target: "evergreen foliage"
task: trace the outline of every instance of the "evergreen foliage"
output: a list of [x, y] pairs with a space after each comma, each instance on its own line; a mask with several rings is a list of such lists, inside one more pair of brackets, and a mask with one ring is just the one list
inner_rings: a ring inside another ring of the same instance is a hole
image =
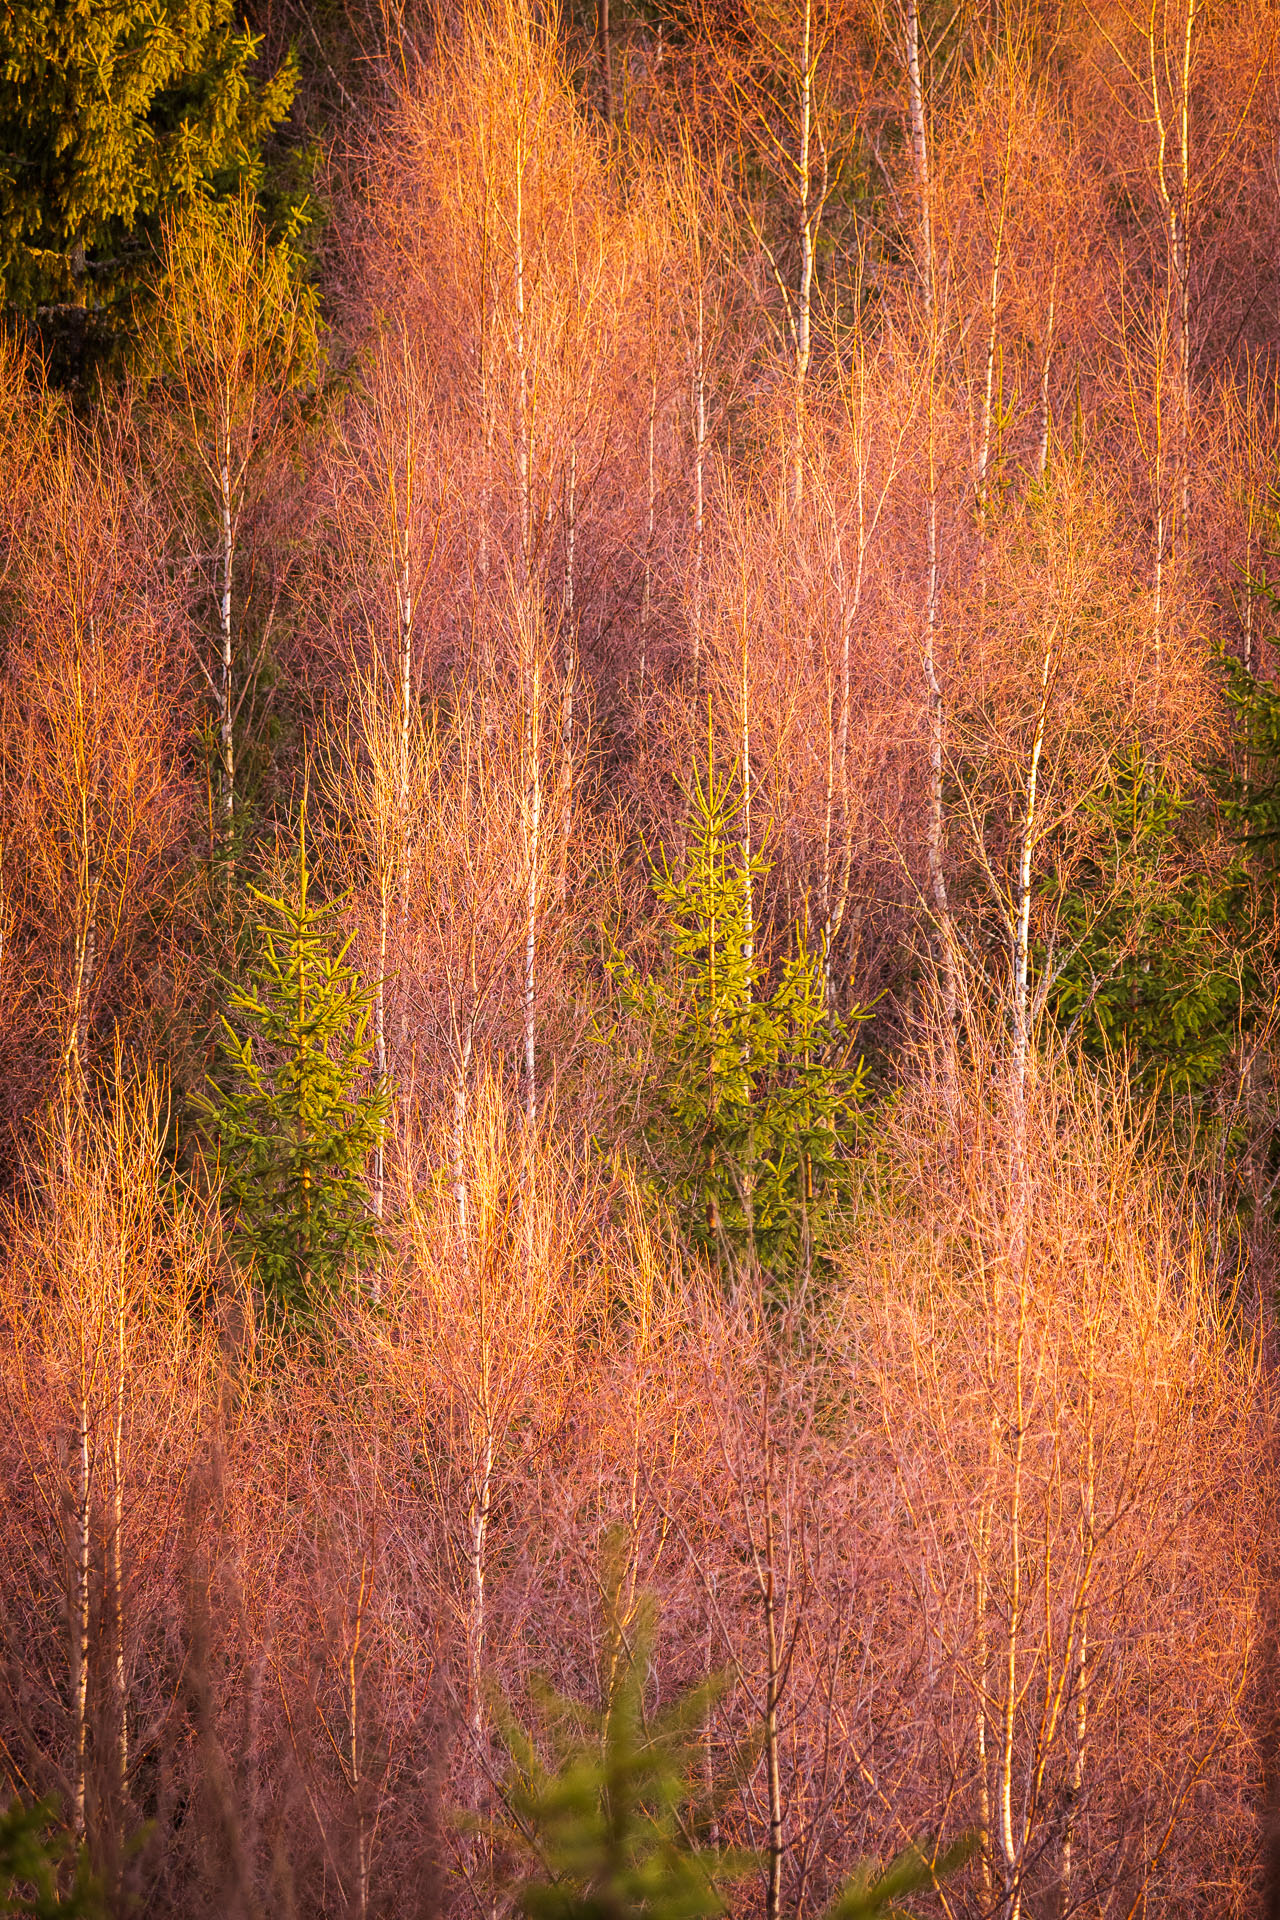
[[617, 1581], [608, 1589], [605, 1657], [609, 1678], [603, 1709], [596, 1710], [538, 1683], [543, 1740], [551, 1748], [551, 1764], [543, 1763], [536, 1738], [507, 1714], [501, 1720], [511, 1765], [503, 1794], [522, 1850], [533, 1855], [540, 1869], [515, 1888], [519, 1909], [531, 1920], [712, 1920], [727, 1910], [716, 1881], [742, 1875], [750, 1859], [701, 1850], [692, 1836], [700, 1758], [700, 1728], [724, 1681], [719, 1675], [687, 1691], [651, 1721], [645, 1716], [643, 1692], [653, 1641], [654, 1609], [648, 1598], [639, 1600], [633, 1619], [625, 1620]]
[[650, 1051], [651, 1099], [643, 1137], [651, 1164], [672, 1196], [689, 1240], [722, 1263], [754, 1262], [778, 1279], [792, 1279], [810, 1268], [820, 1247], [822, 1221], [837, 1187], [864, 1088], [864, 1064], [851, 1062], [852, 1029], [865, 1015], [857, 1008], [844, 1017], [827, 1003], [822, 952], [812, 949], [800, 928], [771, 985], [760, 955], [754, 904], [769, 864], [757, 854], [748, 855], [735, 828], [738, 808], [735, 779], [710, 770], [689, 789], [686, 853], [675, 871], [664, 854], [651, 868], [651, 888], [659, 909], [666, 965], [646, 978], [620, 953], [611, 966], [624, 1012], [636, 1021]]
[[70, 1886], [59, 1887], [59, 1870], [70, 1849], [67, 1840], [57, 1830], [57, 1804], [51, 1800], [27, 1804], [16, 1798], [0, 1816], [0, 1913], [34, 1916], [35, 1920], [84, 1919], [100, 1911], [100, 1902], [83, 1853], [78, 1857]]
[[1065, 959], [1054, 985], [1053, 1004], [1057, 1020], [1094, 1057], [1124, 1051], [1140, 1084], [1197, 1096], [1210, 1087], [1225, 1065], [1249, 1012], [1256, 974], [1245, 936], [1251, 917], [1251, 877], [1239, 854], [1217, 867], [1206, 858], [1202, 843], [1207, 824], [1200, 809], [1135, 744], [1119, 758], [1106, 789], [1092, 804], [1097, 828], [1093, 854], [1057, 903]]
[[[604, 1660], [608, 1678], [602, 1709], [565, 1697], [540, 1679], [534, 1683], [542, 1720], [541, 1740], [498, 1706], [510, 1764], [503, 1795], [511, 1823], [504, 1836], [537, 1865], [514, 1889], [519, 1910], [530, 1920], [715, 1920], [729, 1909], [720, 1889], [759, 1864], [749, 1852], [699, 1847], [697, 1835], [720, 1810], [701, 1783], [705, 1718], [728, 1682], [728, 1674], [717, 1674], [683, 1692], [657, 1715], [646, 1714], [643, 1692], [653, 1653], [656, 1613], [652, 1598], [642, 1594], [628, 1610], [623, 1603], [624, 1584], [616, 1571], [606, 1586]], [[911, 1845], [884, 1869], [862, 1863], [846, 1881], [824, 1920], [910, 1920], [900, 1902], [952, 1875], [974, 1850], [967, 1837], [941, 1855]], [[539, 1745], [550, 1748], [550, 1761], [543, 1761]]]
[[1242, 666], [1234, 665], [1226, 692], [1237, 719], [1243, 769], [1230, 786], [1226, 813], [1266, 884], [1274, 888], [1280, 866], [1280, 683], [1251, 675]]
[[[1094, 1057], [1124, 1051], [1141, 1085], [1191, 1097], [1204, 1096], [1222, 1072], [1239, 1042], [1266, 1015], [1275, 959], [1277, 880], [1280, 875], [1280, 685], [1227, 662], [1225, 696], [1236, 721], [1237, 766], [1214, 768], [1207, 797], [1183, 793], [1135, 744], [1118, 760], [1107, 788], [1093, 804], [1097, 825], [1094, 854], [1058, 899], [1063, 953], [1050, 1002], [1059, 1025]], [[1212, 846], [1225, 830], [1231, 848], [1227, 858], [1211, 859]], [[1278, 597], [1263, 578], [1250, 583], [1274, 608]]]
[[338, 1296], [349, 1266], [372, 1258], [380, 1241], [365, 1187], [365, 1166], [384, 1125], [386, 1106], [383, 1090], [361, 1091], [368, 1077], [370, 998], [346, 960], [350, 939], [335, 948], [330, 926], [335, 906], [316, 906], [310, 897], [304, 824], [295, 897], [284, 899], [252, 891], [266, 915], [258, 928], [261, 944], [250, 985], [231, 990], [233, 1020], [223, 1017], [226, 1081], [201, 1102], [217, 1130], [226, 1201], [234, 1213], [236, 1250], [252, 1262], [275, 1321], [313, 1322]]
[[31, 314], [46, 303], [66, 302], [92, 309], [111, 309], [136, 286], [148, 262], [147, 238], [165, 211], [261, 178], [261, 144], [289, 111], [297, 79], [291, 60], [262, 82], [252, 75], [260, 40], [235, 21], [233, 0], [20, 0], [10, 0], [4, 14], [4, 57], [0, 65], [0, 284], [5, 302]]
[[823, 1920], [910, 1920], [910, 1913], [900, 1903], [915, 1894], [935, 1890], [941, 1882], [951, 1877], [975, 1852], [974, 1838], [967, 1836], [940, 1853], [928, 1852], [916, 1845], [908, 1846], [884, 1868], [866, 1865], [854, 1870]]

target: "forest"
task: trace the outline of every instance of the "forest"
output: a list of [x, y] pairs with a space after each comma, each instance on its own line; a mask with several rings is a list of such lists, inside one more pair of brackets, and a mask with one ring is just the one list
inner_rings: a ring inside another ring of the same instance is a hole
[[1235, 0], [245, 0], [8, 0], [0, 38], [0, 1909], [125, 1920], [908, 1920], [1215, 1920], [1280, 1912], [1280, 4]]

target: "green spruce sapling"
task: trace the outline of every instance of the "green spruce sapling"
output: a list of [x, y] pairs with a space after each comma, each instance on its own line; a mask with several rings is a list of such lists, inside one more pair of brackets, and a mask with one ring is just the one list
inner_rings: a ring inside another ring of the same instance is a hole
[[864, 1087], [863, 1065], [852, 1060], [852, 1029], [864, 1015], [857, 1007], [844, 1016], [827, 1003], [823, 952], [811, 948], [801, 926], [791, 930], [791, 950], [772, 971], [763, 963], [754, 906], [769, 863], [744, 849], [737, 826], [740, 800], [734, 774], [719, 777], [712, 766], [689, 788], [686, 851], [676, 870], [664, 852], [651, 866], [651, 888], [659, 908], [664, 951], [660, 968], [645, 976], [620, 952], [610, 962], [622, 1011], [640, 1032], [651, 1067], [644, 1145], [654, 1176], [675, 1203], [683, 1232], [722, 1268], [756, 1267], [785, 1284], [810, 1271], [821, 1250], [821, 1225], [838, 1185]]
[[1214, 1083], [1237, 1044], [1256, 970], [1249, 943], [1251, 879], [1238, 855], [1223, 864], [1212, 859], [1213, 816], [1174, 785], [1136, 742], [1118, 755], [1106, 787], [1091, 804], [1095, 830], [1091, 855], [1056, 898], [1060, 954], [1050, 1004], [1060, 1028], [1096, 1059], [1123, 1052], [1139, 1085], [1177, 1095], [1200, 1096]]
[[386, 1121], [386, 1101], [381, 1089], [368, 1090], [370, 997], [347, 960], [350, 938], [337, 945], [331, 922], [340, 901], [318, 907], [311, 898], [303, 803], [296, 886], [287, 900], [251, 890], [263, 911], [258, 955], [249, 985], [231, 989], [232, 1018], [223, 1017], [223, 1074], [201, 1103], [216, 1131], [226, 1202], [234, 1217], [233, 1244], [252, 1264], [274, 1323], [312, 1325], [339, 1296], [349, 1271], [376, 1256], [379, 1232], [370, 1207], [364, 1169]]
[[[730, 1751], [720, 1782], [706, 1781], [706, 1718], [730, 1681], [726, 1671], [688, 1688], [659, 1713], [647, 1713], [644, 1694], [654, 1651], [656, 1608], [644, 1593], [628, 1608], [616, 1558], [605, 1584], [604, 1663], [607, 1675], [602, 1709], [561, 1695], [540, 1679], [535, 1685], [541, 1726], [531, 1733], [498, 1703], [499, 1728], [509, 1757], [497, 1837], [526, 1861], [531, 1870], [511, 1888], [525, 1920], [716, 1920], [729, 1909], [722, 1890], [760, 1867], [751, 1851], [700, 1844], [699, 1834], [722, 1827], [729, 1803], [759, 1757], [755, 1742]], [[964, 1838], [944, 1852], [911, 1845], [885, 1867], [860, 1863], [841, 1887], [824, 1920], [910, 1920], [902, 1900], [937, 1887], [973, 1853], [972, 1839]]]
[[605, 1662], [608, 1677], [602, 1709], [559, 1695], [544, 1682], [534, 1683], [542, 1722], [537, 1738], [498, 1706], [499, 1724], [510, 1762], [502, 1793], [506, 1816], [500, 1836], [530, 1860], [534, 1870], [514, 1886], [518, 1908], [530, 1920], [712, 1920], [727, 1910], [718, 1883], [741, 1875], [751, 1864], [748, 1857], [700, 1849], [695, 1838], [701, 1793], [701, 1728], [725, 1680], [719, 1675], [689, 1690], [653, 1719], [645, 1715], [643, 1692], [653, 1641], [654, 1607], [646, 1596], [624, 1617], [621, 1581], [614, 1577], [606, 1587]]
[[53, 1799], [27, 1804], [15, 1798], [0, 1816], [0, 1913], [31, 1916], [33, 1920], [89, 1920], [103, 1909], [99, 1890], [90, 1874], [86, 1850], [74, 1853], [69, 1839], [59, 1826], [57, 1801]]

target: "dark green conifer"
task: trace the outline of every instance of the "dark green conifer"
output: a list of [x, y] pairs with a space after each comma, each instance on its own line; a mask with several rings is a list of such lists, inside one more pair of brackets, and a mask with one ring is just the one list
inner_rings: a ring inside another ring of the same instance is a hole
[[0, 285], [5, 303], [28, 313], [61, 302], [103, 313], [125, 301], [151, 262], [147, 239], [164, 213], [207, 193], [258, 182], [262, 142], [290, 109], [296, 78], [291, 61], [263, 81], [252, 75], [260, 41], [235, 21], [234, 0], [6, 0], [0, 65]]
[[1049, 894], [1057, 915], [1059, 952], [1038, 957], [1054, 968], [1049, 1003], [1060, 1027], [1097, 1060], [1123, 1053], [1140, 1085], [1178, 1095], [1202, 1096], [1224, 1068], [1240, 1037], [1247, 993], [1256, 977], [1250, 938], [1249, 874], [1240, 858], [1214, 859], [1212, 815], [1134, 744], [1118, 754], [1106, 786], [1087, 806], [1095, 827], [1090, 855], [1072, 876], [1072, 884]]
[[225, 1078], [202, 1103], [216, 1127], [225, 1198], [234, 1216], [233, 1245], [252, 1264], [276, 1323], [313, 1322], [338, 1298], [349, 1270], [372, 1259], [379, 1245], [378, 1225], [370, 1209], [364, 1169], [386, 1119], [382, 1090], [368, 1090], [370, 996], [347, 961], [350, 939], [335, 948], [331, 927], [334, 905], [316, 906], [310, 897], [304, 823], [294, 897], [285, 900], [252, 890], [265, 915], [258, 928], [261, 945], [249, 987], [231, 991], [232, 1019], [223, 1018]]

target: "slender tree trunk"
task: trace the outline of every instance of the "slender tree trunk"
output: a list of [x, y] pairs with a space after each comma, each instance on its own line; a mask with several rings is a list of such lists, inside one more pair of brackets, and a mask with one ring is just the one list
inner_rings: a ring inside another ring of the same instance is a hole
[[1043, 483], [1046, 475], [1052, 427], [1050, 396], [1050, 385], [1054, 338], [1057, 282], [1057, 262], [1049, 296], [1047, 335], [1039, 389], [1039, 429], [1037, 441], [1036, 476], [1038, 482]]
[[235, 544], [231, 466], [230, 423], [224, 417], [221, 436], [218, 501], [220, 533], [218, 612], [219, 626], [216, 707], [221, 777], [221, 801], [226, 892], [229, 900], [234, 877], [233, 855], [236, 766], [234, 735], [233, 660], [233, 583]]
[[803, 501], [807, 380], [811, 357], [812, 294], [815, 262], [815, 214], [812, 202], [811, 151], [813, 136], [813, 0], [804, 0], [799, 126], [798, 183], [799, 193], [798, 220], [801, 257], [795, 336], [792, 504], [797, 511]]
[[570, 462], [566, 496], [565, 527], [565, 567], [562, 599], [566, 628], [571, 630], [576, 614], [575, 604], [576, 586], [576, 500], [577, 442], [575, 437], [570, 449]]
[[87, 881], [90, 897], [80, 906], [74, 946], [71, 1002], [68, 1023], [68, 1036], [63, 1060], [64, 1080], [80, 1092], [84, 1085], [84, 1059], [87, 1042], [89, 1011], [96, 964], [96, 917], [91, 903], [92, 881]]
[[[935, 301], [936, 267], [932, 227], [930, 169], [920, 61], [918, 0], [907, 0], [906, 68], [908, 85], [908, 118], [918, 203], [918, 269], [929, 334], [929, 467], [926, 509], [927, 591], [923, 669], [928, 698], [929, 788], [926, 846], [929, 891], [942, 977], [945, 1045], [953, 1057], [958, 1001], [957, 964], [944, 862], [944, 789], [946, 708], [937, 666], [937, 634], [940, 579], [935, 397], [938, 346]], [[952, 1056], [948, 1066], [954, 1081], [955, 1064]]]
[[483, 1737], [483, 1661], [486, 1631], [487, 1535], [491, 1512], [494, 1451], [492, 1424], [486, 1413], [478, 1456], [474, 1468], [471, 1494], [468, 1510], [468, 1564], [471, 1593], [471, 1605], [468, 1626], [468, 1675], [471, 1728], [478, 1747]]
[[774, 1558], [772, 1503], [766, 1510], [766, 1583], [764, 1601], [768, 1670], [765, 1727], [765, 1740], [769, 1812], [768, 1881], [766, 1904], [767, 1920], [780, 1920], [782, 1901], [782, 1875], [784, 1852], [784, 1817], [780, 1768], [779, 1707], [781, 1668]]
[[984, 535], [989, 530], [990, 506], [989, 478], [995, 411], [995, 378], [998, 350], [998, 320], [1004, 237], [1005, 195], [1003, 191], [990, 283], [988, 311], [988, 331], [977, 479], [977, 501]]
[[754, 905], [752, 870], [750, 720], [748, 665], [748, 629], [744, 613], [741, 642], [740, 683], [741, 720], [740, 742], [742, 769], [742, 855], [746, 892], [746, 916], [744, 956], [750, 966], [754, 958]]
[[1167, 519], [1163, 493], [1163, 476], [1159, 466], [1159, 456], [1157, 453], [1157, 486], [1159, 490], [1156, 505], [1156, 544], [1154, 578], [1154, 649], [1157, 675], [1161, 669], [1163, 650], [1164, 590], [1167, 538]]
[[700, 673], [703, 619], [706, 421], [705, 346], [705, 310], [704, 281], [699, 258], [694, 383], [694, 432], [695, 438], [694, 495], [693, 614], [693, 674], [696, 683]]
[[[1010, 1532], [1009, 1557], [1005, 1580], [1008, 1609], [1000, 1707], [1000, 1746], [998, 1784], [998, 1827], [1005, 1878], [1004, 1920], [1020, 1920], [1022, 1897], [1022, 1860], [1015, 1833], [1015, 1747], [1017, 1726], [1019, 1641], [1022, 1629], [1023, 1598], [1022, 1529], [1022, 1480], [1026, 1443], [1026, 1414], [1023, 1374], [1024, 1366], [1025, 1310], [1021, 1308], [1015, 1362], [1016, 1427], [1011, 1438], [1013, 1453], [1013, 1482], [1009, 1509]], [[1014, 1282], [1021, 1287], [1025, 1276], [1017, 1275]]]
[[565, 638], [564, 681], [561, 700], [559, 729], [560, 761], [558, 784], [560, 842], [556, 879], [556, 895], [562, 909], [567, 902], [576, 769], [576, 682], [577, 666], [575, 584], [577, 442], [571, 447], [566, 506], [566, 566], [563, 599], [563, 622]]
[[826, 707], [826, 765], [825, 769], [821, 900], [822, 906], [823, 988], [824, 1005], [829, 1009], [832, 1005], [833, 985], [832, 945], [835, 913], [833, 864], [836, 802], [836, 768], [838, 723], [835, 717], [836, 696], [828, 674]]
[[360, 1586], [353, 1634], [348, 1644], [345, 1679], [346, 1683], [348, 1728], [347, 1759], [348, 1782], [352, 1800], [356, 1832], [356, 1900], [357, 1920], [367, 1920], [369, 1906], [371, 1838], [369, 1828], [359, 1735], [360, 1715], [359, 1670], [364, 1617], [371, 1581], [371, 1572], [367, 1557], [362, 1557]]
[[[991, 1767], [988, 1740], [988, 1697], [990, 1674], [990, 1623], [988, 1619], [992, 1507], [999, 1441], [998, 1420], [993, 1410], [990, 1426], [987, 1465], [987, 1489], [980, 1507], [975, 1559], [976, 1566], [974, 1604], [975, 1630], [975, 1664], [978, 1696], [975, 1717], [975, 1741], [977, 1760], [979, 1869], [985, 1898], [984, 1909], [990, 1911], [993, 1900], [993, 1849]], [[994, 1402], [994, 1377], [989, 1371], [988, 1388]]]
[[607, 124], [611, 126], [615, 117], [611, 9], [609, 0], [597, 0], [597, 39], [600, 70], [602, 113]]
[[74, 1839], [82, 1843], [86, 1832], [86, 1784], [88, 1753], [88, 1677], [89, 1673], [92, 1470], [90, 1435], [89, 1389], [83, 1365], [76, 1411], [76, 1463], [72, 1518], [72, 1574], [70, 1602], [72, 1713], [73, 1717], [72, 1822]]
[[927, 593], [923, 668], [928, 696], [929, 782], [926, 853], [930, 896], [942, 974], [946, 1045], [950, 1054], [954, 1048], [958, 1001], [957, 967], [944, 858], [944, 792], [946, 712], [936, 655], [939, 572], [937, 483], [931, 447], [929, 496], [926, 505], [927, 565]]
[[[84, 1092], [84, 1056], [87, 1044], [89, 1011], [96, 964], [96, 910], [98, 890], [93, 853], [95, 823], [90, 795], [89, 728], [78, 627], [74, 662], [75, 736], [74, 740], [77, 819], [74, 846], [73, 882], [75, 895], [71, 993], [62, 1063], [64, 1090], [79, 1099]], [[92, 618], [89, 623], [90, 643], [95, 641]]]
[[523, 1005], [524, 1017], [524, 1067], [526, 1116], [531, 1128], [536, 1115], [537, 1100], [535, 1041], [537, 926], [539, 898], [542, 789], [540, 755], [540, 722], [541, 692], [540, 665], [536, 658], [531, 663], [529, 678], [529, 707], [527, 719], [528, 779], [526, 833], [527, 875]]
[[927, 136], [920, 61], [918, 0], [908, 0], [906, 24], [906, 64], [908, 87], [908, 118], [918, 203], [917, 264], [922, 293], [927, 313], [932, 314], [934, 299], [934, 260]]
[[403, 517], [398, 533], [397, 621], [398, 767], [398, 810], [397, 831], [399, 840], [401, 905], [403, 910], [408, 900], [410, 848], [409, 819], [409, 793], [413, 698], [413, 646], [415, 613], [411, 567], [412, 547], [412, 505], [414, 454], [411, 442], [406, 457], [406, 497]]
[[655, 454], [658, 377], [656, 364], [651, 368], [647, 444], [647, 516], [640, 627], [639, 684], [641, 701], [644, 696], [651, 611], [654, 545], [656, 513], [656, 471]]
[[[1191, 275], [1189, 223], [1191, 197], [1190, 108], [1194, 59], [1194, 39], [1199, 0], [1184, 0], [1185, 14], [1175, 73], [1166, 48], [1158, 52], [1157, 12], [1153, 7], [1147, 29], [1148, 81], [1156, 139], [1156, 183], [1165, 223], [1171, 305], [1174, 318], [1178, 416], [1178, 468], [1173, 543], [1184, 533], [1191, 513]], [[1176, 122], [1176, 150], [1170, 162], [1170, 118]], [[1167, 108], [1161, 81], [1162, 74], [1175, 93]]]
[[1088, 1609], [1086, 1605], [1081, 1614], [1076, 1655], [1075, 1690], [1075, 1747], [1068, 1776], [1059, 1871], [1059, 1910], [1062, 1915], [1071, 1913], [1075, 1836], [1083, 1785], [1088, 1726], [1088, 1678], [1089, 1670]]
[[[396, 630], [395, 682], [396, 692], [396, 784], [394, 817], [387, 843], [379, 851], [379, 938], [378, 975], [374, 1009], [374, 1060], [377, 1084], [386, 1102], [386, 1114], [375, 1145], [373, 1192], [375, 1218], [381, 1221], [385, 1216], [386, 1130], [390, 1115], [392, 1079], [388, 985], [392, 891], [396, 890], [402, 951], [406, 931], [411, 881], [410, 786], [413, 697], [413, 648], [415, 611], [412, 569], [413, 501], [416, 451], [411, 425], [406, 438], [404, 498], [401, 506], [392, 469], [391, 500]], [[398, 1052], [403, 1052], [405, 1037], [402, 1000], [396, 1039]], [[380, 1281], [375, 1271], [373, 1282], [373, 1298], [380, 1296]], [[408, 372], [407, 340], [405, 344], [406, 377]]]
[[764, 1531], [763, 1556], [756, 1555], [756, 1573], [763, 1611], [767, 1665], [764, 1722], [764, 1747], [768, 1804], [768, 1828], [766, 1900], [766, 1920], [781, 1920], [785, 1828], [780, 1755], [780, 1706], [784, 1682], [782, 1636], [780, 1632], [771, 1393], [771, 1384], [766, 1378], [764, 1409]]
[[525, 154], [525, 130], [522, 123], [514, 157], [515, 218], [514, 223], [514, 281], [516, 312], [516, 346], [518, 393], [517, 461], [520, 549], [520, 587], [528, 587], [532, 562], [532, 432], [526, 335], [526, 288], [523, 209], [523, 177]]
[[975, 1663], [976, 1685], [975, 1735], [979, 1808], [979, 1865], [984, 1897], [984, 1913], [996, 1913], [995, 1883], [997, 1844], [994, 1811], [999, 1786], [993, 1794], [993, 1744], [989, 1737], [989, 1721], [996, 1717], [1000, 1697], [992, 1676], [993, 1640], [992, 1594], [999, 1591], [1001, 1569], [993, 1568], [995, 1527], [1003, 1453], [1002, 1439], [1007, 1429], [1000, 1404], [1000, 1392], [1006, 1373], [1000, 1276], [994, 1266], [990, 1269], [985, 1307], [985, 1349], [983, 1386], [990, 1411], [986, 1439], [985, 1483], [978, 1510], [975, 1561]]
[[[824, 989], [827, 1007], [832, 1006], [834, 945], [844, 921], [851, 879], [852, 846], [850, 837], [849, 756], [852, 687], [851, 658], [853, 631], [860, 609], [868, 541], [865, 492], [866, 468], [860, 426], [856, 491], [858, 535], [857, 563], [852, 587], [844, 592], [841, 603], [838, 720], [834, 740], [828, 735], [828, 787], [826, 843], [824, 847]], [[835, 846], [835, 818], [838, 799], [839, 851]], [[841, 553], [840, 572], [842, 583], [846, 577]], [[836, 529], [836, 543], [840, 553], [840, 534]]]
[[1257, 511], [1257, 500], [1254, 488], [1250, 485], [1247, 498], [1244, 571], [1245, 576], [1244, 609], [1242, 625], [1242, 661], [1246, 674], [1252, 675], [1254, 652], [1253, 644], [1256, 591], [1254, 585], [1254, 546]]
[[[702, 1745], [703, 1792], [710, 1811], [707, 1836], [708, 1849], [713, 1856], [718, 1853], [721, 1841], [721, 1831], [716, 1802], [713, 1748], [713, 1706], [709, 1703], [703, 1724]], [[708, 1574], [709, 1595], [706, 1611], [706, 1644], [704, 1660], [705, 1669], [708, 1674], [714, 1672], [714, 1629], [716, 1586], [716, 1576], [713, 1571]]]
[[1074, 1699], [1075, 1707], [1074, 1748], [1066, 1788], [1059, 1873], [1060, 1887], [1060, 1912], [1064, 1917], [1071, 1912], [1075, 1836], [1083, 1787], [1089, 1724], [1089, 1598], [1096, 1545], [1096, 1501], [1095, 1378], [1091, 1351], [1085, 1418], [1086, 1441], [1084, 1483], [1082, 1490], [1080, 1599], [1074, 1663]]
[[1037, 808], [1039, 770], [1043, 752], [1053, 665], [1053, 645], [1047, 642], [1042, 660], [1040, 696], [1028, 767], [1015, 888], [1012, 967], [1011, 1105], [1015, 1224], [1013, 1260], [1016, 1268], [1021, 1266], [1027, 1198], [1027, 1077], [1031, 1032], [1030, 953], [1030, 925], [1033, 861], [1038, 829]]
[[[752, 869], [751, 801], [752, 797], [749, 721], [748, 650], [748, 629], [744, 613], [741, 658], [741, 744], [743, 792], [741, 845], [744, 881], [744, 937], [743, 952], [747, 973], [746, 995], [749, 1004], [754, 997], [751, 979], [755, 953], [754, 883]], [[746, 1041], [743, 1050], [748, 1118], [745, 1177], [742, 1192], [747, 1240], [753, 1262], [756, 1255], [754, 1231], [754, 1189], [755, 1167], [754, 1090], [749, 1058], [750, 1042]]]
[[451, 1181], [462, 1249], [465, 1258], [468, 1239], [468, 1192], [465, 1161], [465, 1144], [468, 1079], [473, 1047], [474, 1021], [469, 1018], [464, 1025], [462, 1039], [457, 1058], [453, 1094], [452, 1158]]
[[481, 426], [481, 483], [478, 572], [482, 590], [487, 587], [489, 579], [492, 501], [493, 426], [490, 393], [490, 360], [489, 235], [490, 201], [486, 192], [483, 212], [480, 254], [479, 377], [479, 411]]
[[[386, 1092], [389, 1080], [386, 1035], [386, 982], [389, 940], [389, 877], [384, 860], [379, 877], [379, 911], [378, 970], [374, 1003], [374, 1058], [375, 1080], [380, 1090]], [[380, 1222], [384, 1219], [385, 1193], [385, 1127], [379, 1127], [374, 1151], [372, 1191], [374, 1217]]]
[[129, 1737], [124, 1635], [123, 1568], [125, 1378], [126, 1338], [124, 1300], [117, 1300], [116, 1378], [113, 1384], [112, 1455], [112, 1475], [109, 1546], [107, 1572], [107, 1610], [109, 1623], [113, 1702], [116, 1740], [115, 1769], [116, 1816], [121, 1825], [122, 1837], [129, 1764]]
[[1190, 314], [1191, 276], [1189, 235], [1190, 191], [1190, 104], [1193, 45], [1197, 0], [1187, 0], [1179, 92], [1179, 154], [1178, 205], [1171, 235], [1178, 313], [1178, 359], [1180, 414], [1180, 504], [1181, 526], [1184, 536], [1190, 518], [1191, 482], [1192, 347]]

